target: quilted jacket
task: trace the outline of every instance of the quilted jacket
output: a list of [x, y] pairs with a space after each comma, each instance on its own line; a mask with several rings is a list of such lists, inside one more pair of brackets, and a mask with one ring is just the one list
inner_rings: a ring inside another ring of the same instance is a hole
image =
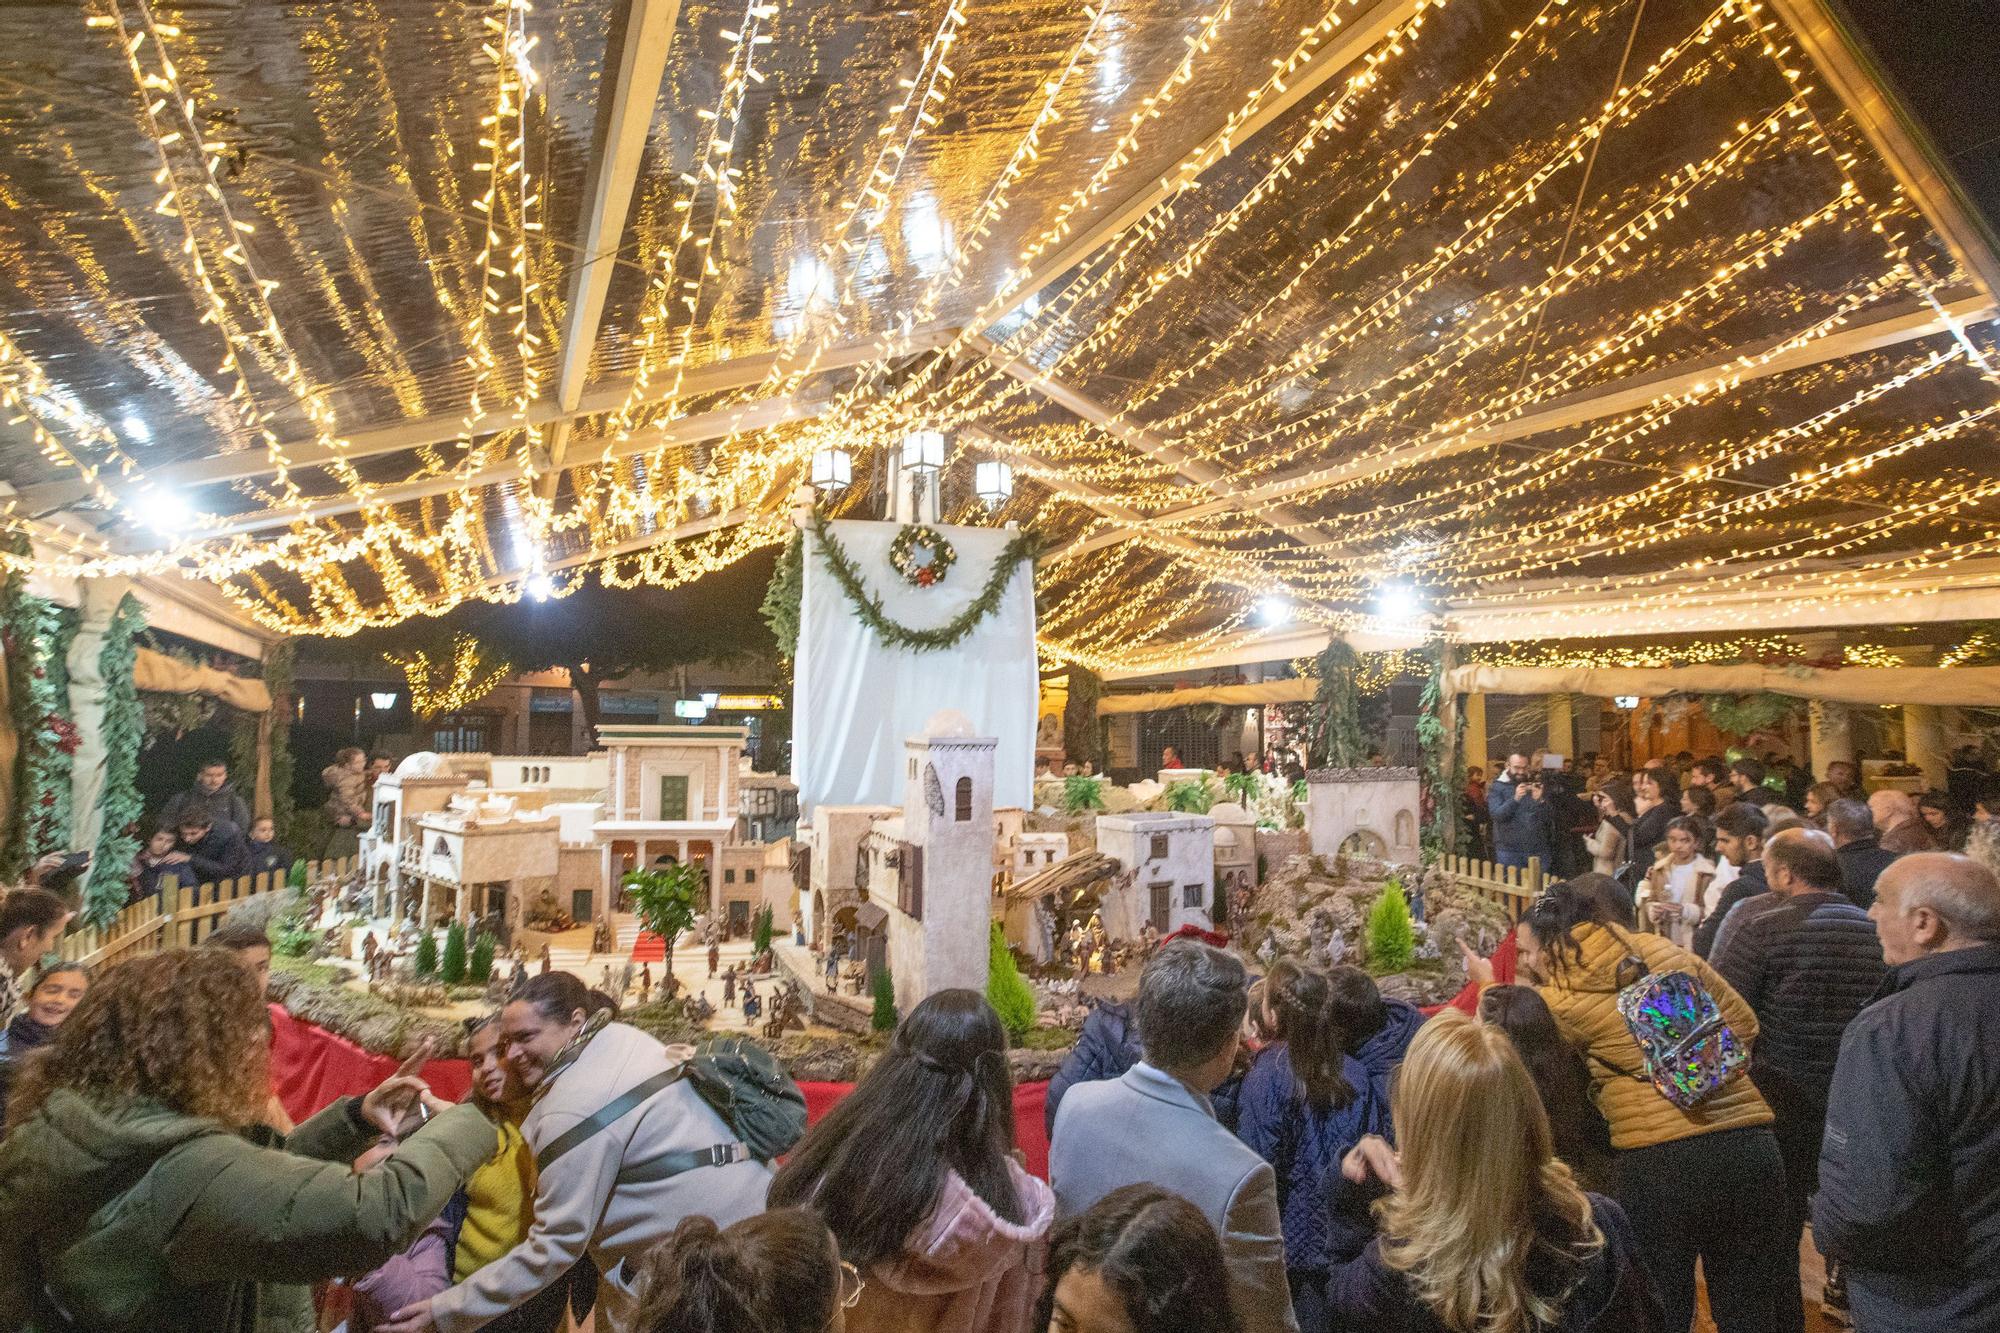
[[1581, 957], [1557, 968], [1554, 981], [1536, 988], [1550, 1007], [1565, 1036], [1585, 1052], [1601, 1111], [1611, 1127], [1613, 1147], [1622, 1150], [1656, 1145], [1718, 1131], [1773, 1123], [1773, 1114], [1749, 1077], [1739, 1076], [1701, 1106], [1684, 1110], [1660, 1095], [1644, 1077], [1640, 1052], [1617, 1006], [1619, 963], [1629, 954], [1638, 956], [1647, 972], [1680, 971], [1691, 974], [1710, 991], [1739, 1040], [1754, 1045], [1760, 1031], [1755, 1013], [1709, 964], [1664, 937], [1585, 924], [1572, 931]]
[[1276, 1042], [1261, 1052], [1245, 1077], [1239, 1105], [1238, 1137], [1274, 1167], [1288, 1270], [1325, 1270], [1328, 1266], [1328, 1189], [1345, 1153], [1366, 1134], [1387, 1132], [1387, 1102], [1378, 1100], [1367, 1070], [1351, 1056], [1344, 1061], [1343, 1075], [1356, 1093], [1349, 1105], [1316, 1111], [1307, 1104], [1284, 1042]]
[[1874, 923], [1841, 892], [1792, 895], [1762, 894], [1739, 909], [1719, 938], [1712, 963], [1757, 1015], [1761, 1032], [1753, 1053], [1752, 1076], [1771, 1093], [1767, 1079], [1780, 1078], [1818, 1102], [1824, 1100], [1847, 1024], [1873, 999], [1887, 973]]

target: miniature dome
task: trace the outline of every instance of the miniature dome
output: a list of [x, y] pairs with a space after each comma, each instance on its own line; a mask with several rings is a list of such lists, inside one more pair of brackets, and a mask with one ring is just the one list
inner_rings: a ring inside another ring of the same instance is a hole
[[445, 769], [445, 759], [435, 752], [419, 751], [406, 756], [394, 770], [396, 777], [428, 778], [439, 775]]
[[975, 735], [973, 724], [963, 713], [953, 709], [944, 709], [932, 715], [924, 725], [923, 736], [927, 738], [969, 738]]

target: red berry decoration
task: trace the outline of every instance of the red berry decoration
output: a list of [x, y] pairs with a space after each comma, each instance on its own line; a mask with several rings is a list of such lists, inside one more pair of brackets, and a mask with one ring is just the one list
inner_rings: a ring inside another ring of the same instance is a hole
[[947, 540], [933, 528], [921, 525], [907, 525], [901, 529], [892, 543], [889, 554], [891, 565], [906, 582], [921, 588], [932, 587], [944, 578], [956, 559], [956, 551]]

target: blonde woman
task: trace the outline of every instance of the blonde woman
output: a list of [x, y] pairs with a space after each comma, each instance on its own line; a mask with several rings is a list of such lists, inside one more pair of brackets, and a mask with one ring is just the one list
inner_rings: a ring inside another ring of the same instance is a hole
[[1359, 1257], [1334, 1269], [1327, 1294], [1334, 1326], [1416, 1333], [1523, 1333], [1530, 1329], [1578, 1333], [1662, 1333], [1667, 1327], [1658, 1297], [1640, 1264], [1630, 1227], [1617, 1203], [1579, 1188], [1568, 1167], [1555, 1158], [1551, 1130], [1533, 1080], [1505, 1032], [1447, 1008], [1419, 1031], [1395, 1084], [1392, 1113], [1399, 1151], [1372, 1135], [1348, 1154], [1341, 1176], [1356, 1189], [1377, 1181], [1391, 1192], [1375, 1206], [1381, 1232]]

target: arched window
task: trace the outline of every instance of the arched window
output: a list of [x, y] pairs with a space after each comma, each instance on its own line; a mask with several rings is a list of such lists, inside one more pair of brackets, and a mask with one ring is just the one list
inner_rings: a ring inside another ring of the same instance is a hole
[[955, 822], [967, 822], [971, 820], [973, 807], [973, 784], [970, 776], [962, 776], [957, 781], [955, 789]]

